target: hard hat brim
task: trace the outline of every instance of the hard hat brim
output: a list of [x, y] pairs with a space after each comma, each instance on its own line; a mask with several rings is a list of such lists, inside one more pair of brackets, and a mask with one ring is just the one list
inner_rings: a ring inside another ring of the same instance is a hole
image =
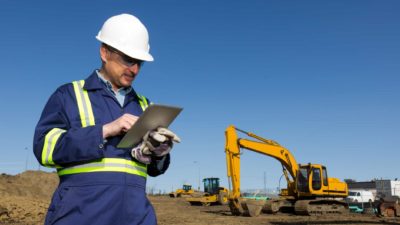
[[132, 58], [137, 59], [144, 61], [148, 61], [149, 62], [154, 61], [154, 58], [148, 53], [144, 51], [133, 50], [131, 51], [127, 50], [120, 46], [108, 40], [105, 40], [98, 35], [97, 34], [96, 39], [103, 43], [108, 45], [120, 51], [126, 55]]

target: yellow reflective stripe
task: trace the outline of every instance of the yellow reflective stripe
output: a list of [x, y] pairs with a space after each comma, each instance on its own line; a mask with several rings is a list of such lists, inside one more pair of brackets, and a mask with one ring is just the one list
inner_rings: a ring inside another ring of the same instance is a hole
[[72, 82], [78, 106], [80, 118], [81, 118], [82, 127], [92, 126], [95, 125], [95, 122], [92, 108], [90, 100], [87, 91], [83, 89], [84, 84], [84, 80], [79, 80], [81, 81], [76, 81]]
[[121, 172], [138, 175], [147, 178], [147, 167], [146, 165], [129, 160], [116, 158], [104, 158], [104, 159], [97, 161], [92, 162], [71, 167], [58, 169], [58, 175], [60, 176], [80, 173], [101, 172]]
[[147, 99], [143, 96], [138, 94], [139, 102], [141, 107], [144, 112], [145, 110], [148, 106], [148, 104]]
[[44, 145], [42, 151], [42, 158], [41, 160], [43, 165], [49, 167], [54, 167], [56, 166], [53, 160], [53, 154], [55, 146], [59, 138], [62, 133], [66, 132], [66, 130], [63, 130], [58, 128], [54, 128], [48, 132], [45, 137]]
[[144, 103], [145, 109], [148, 107], [148, 103], [146, 98], [143, 96], [142, 95], [142, 99]]

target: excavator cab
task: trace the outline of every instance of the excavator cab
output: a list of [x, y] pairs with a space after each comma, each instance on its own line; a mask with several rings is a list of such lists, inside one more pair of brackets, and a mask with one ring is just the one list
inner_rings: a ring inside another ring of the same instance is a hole
[[329, 190], [329, 187], [327, 171], [326, 167], [318, 164], [309, 164], [305, 165], [299, 165], [299, 168], [297, 176], [297, 189], [300, 195], [304, 194], [309, 195], [318, 195], [320, 191], [325, 191]]
[[308, 170], [309, 172], [308, 168], [300, 167], [299, 171], [298, 169], [297, 182], [297, 190], [300, 192], [309, 192], [308, 177], [308, 173], [309, 175]]
[[211, 195], [219, 194], [219, 178], [205, 178], [203, 179], [204, 185], [204, 192], [209, 193]]

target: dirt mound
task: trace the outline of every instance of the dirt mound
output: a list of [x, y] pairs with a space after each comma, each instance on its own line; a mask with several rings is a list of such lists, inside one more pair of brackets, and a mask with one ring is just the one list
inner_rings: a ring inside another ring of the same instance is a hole
[[5, 174], [0, 174], [0, 197], [5, 195], [10, 196], [20, 196], [45, 199], [49, 199], [56, 187], [59, 181], [58, 177], [56, 173], [51, 173], [40, 171], [26, 171], [26, 172], [13, 176]]
[[5, 174], [0, 174], [0, 224], [30, 225], [43, 224], [44, 219], [52, 194], [57, 186], [59, 181], [57, 174], [38, 171], [26, 171], [26, 172], [13, 176]]

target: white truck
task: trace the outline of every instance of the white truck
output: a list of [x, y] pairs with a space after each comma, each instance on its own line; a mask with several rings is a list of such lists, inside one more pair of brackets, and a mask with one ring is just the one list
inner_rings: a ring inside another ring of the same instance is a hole
[[347, 202], [352, 203], [371, 203], [375, 201], [375, 197], [371, 191], [363, 190], [349, 190], [349, 193], [347, 199], [346, 197]]

